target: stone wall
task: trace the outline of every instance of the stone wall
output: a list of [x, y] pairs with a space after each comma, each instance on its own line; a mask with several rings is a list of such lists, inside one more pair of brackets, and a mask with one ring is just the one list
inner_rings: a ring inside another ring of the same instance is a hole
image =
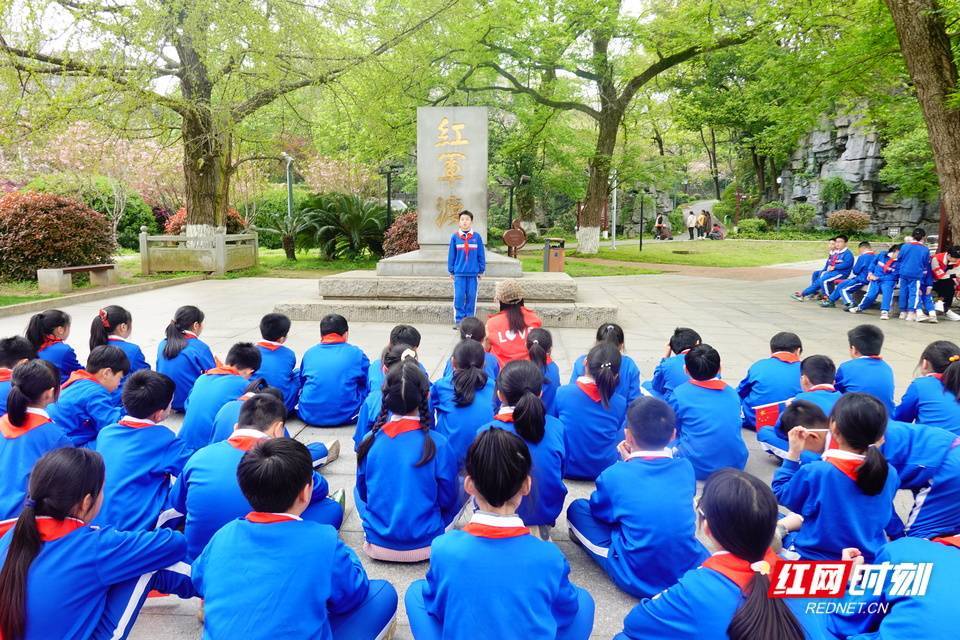
[[820, 199], [822, 181], [835, 176], [843, 178], [851, 188], [850, 198], [841, 208], [857, 209], [871, 214], [873, 222], [871, 232], [899, 234], [906, 228], [922, 224], [932, 231], [939, 220], [938, 203], [925, 203], [914, 198], [901, 198], [894, 188], [881, 182], [878, 175], [884, 161], [881, 155], [882, 145], [877, 132], [856, 123], [856, 116], [841, 116], [830, 120], [825, 120], [821, 127], [802, 138], [790, 161], [781, 174], [783, 199], [786, 203], [807, 202], [817, 207], [822, 225], [831, 207]]

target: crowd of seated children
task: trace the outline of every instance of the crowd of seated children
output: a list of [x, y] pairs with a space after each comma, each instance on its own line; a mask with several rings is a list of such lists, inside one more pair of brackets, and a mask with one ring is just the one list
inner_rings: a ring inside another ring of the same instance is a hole
[[86, 368], [73, 371], [61, 387], [59, 398], [47, 408], [52, 419], [64, 430], [75, 446], [83, 446], [94, 441], [101, 429], [118, 421], [122, 414], [122, 409], [115, 394], [122, 379], [129, 370], [129, 361], [123, 351], [116, 347], [109, 345], [95, 347], [87, 357]]
[[754, 363], [738, 386], [737, 391], [741, 399], [744, 428], [755, 429], [774, 425], [784, 405], [802, 390], [800, 382], [801, 374], [800, 356], [802, 355], [802, 342], [796, 334], [788, 332], [779, 332], [770, 339], [770, 356]]
[[504, 279], [497, 282], [495, 289], [494, 301], [498, 303], [500, 311], [488, 317], [485, 327], [485, 348], [496, 357], [501, 367], [510, 361], [529, 357], [526, 345], [527, 334], [530, 329], [542, 327], [542, 322], [535, 312], [525, 306], [523, 288], [517, 279]]
[[56, 366], [59, 372], [61, 383], [65, 382], [73, 372], [82, 368], [72, 347], [65, 342], [70, 335], [71, 319], [69, 315], [60, 310], [52, 309], [38, 313], [31, 317], [24, 334], [26, 338], [32, 345], [39, 358], [49, 361]]
[[303, 353], [300, 370], [301, 391], [298, 409], [299, 416], [307, 425], [322, 426], [336, 426], [350, 423], [355, 420], [368, 391], [369, 360], [364, 352], [358, 347], [349, 343], [349, 327], [346, 319], [338, 314], [329, 314], [322, 319], [320, 327], [321, 341]]
[[[89, 347], [91, 351], [99, 346], [112, 345], [122, 350], [127, 357], [130, 364], [128, 375], [143, 369], [151, 369], [138, 345], [128, 340], [132, 333], [133, 327], [132, 314], [126, 309], [117, 305], [109, 305], [99, 310], [98, 315], [93, 318], [91, 325]], [[123, 385], [125, 378], [121, 382], [121, 389]]]
[[843, 235], [838, 235], [830, 241], [828, 256], [822, 270], [815, 271], [812, 275], [810, 284], [806, 289], [793, 293], [791, 298], [803, 302], [806, 298], [816, 295], [828, 300], [832, 287], [849, 276], [854, 266], [854, 255], [847, 246], [848, 238]]
[[0, 339], [0, 418], [7, 412], [6, 405], [7, 397], [12, 387], [12, 374], [15, 367], [36, 358], [36, 351], [32, 345], [24, 336], [13, 336], [6, 338]]
[[540, 368], [543, 378], [542, 394], [541, 398], [547, 413], [553, 413], [556, 393], [561, 385], [559, 367], [552, 359], [553, 337], [547, 329], [537, 328], [529, 331], [527, 338], [528, 359]]
[[863, 241], [858, 244], [858, 255], [849, 276], [842, 280], [835, 280], [835, 287], [821, 303], [821, 307], [830, 308], [835, 307], [837, 301], [842, 299], [845, 310], [854, 306], [852, 295], [868, 284], [868, 277], [876, 263], [877, 257], [869, 242]]
[[621, 459], [601, 473], [589, 500], [579, 499], [572, 502], [567, 511], [571, 539], [579, 543], [621, 589], [637, 598], [651, 597], [674, 584], [686, 571], [697, 568], [707, 557], [706, 549], [695, 537], [696, 523], [692, 507], [696, 486], [694, 471], [689, 460], [674, 456], [668, 445], [676, 435], [676, 419], [671, 407], [661, 400], [644, 396], [629, 407], [625, 438], [618, 447]]
[[918, 367], [921, 375], [911, 381], [899, 404], [893, 411], [893, 419], [906, 422], [915, 422], [929, 426], [941, 427], [960, 435], [960, 348], [955, 343], [943, 340], [938, 340], [928, 345], [921, 355]]
[[891, 367], [882, 358], [881, 352], [884, 341], [884, 333], [877, 327], [870, 324], [862, 324], [848, 331], [849, 352], [851, 359], [841, 364], [837, 369], [834, 385], [839, 393], [854, 392], [869, 393], [884, 403], [889, 413], [894, 409], [894, 375]]
[[649, 383], [644, 383], [643, 387], [656, 396], [668, 401], [674, 388], [688, 381], [689, 377], [685, 369], [684, 357], [688, 351], [702, 342], [700, 335], [694, 330], [689, 328], [677, 327], [666, 345], [666, 352], [664, 357], [657, 366]]
[[[596, 335], [596, 343], [608, 342], [616, 346], [621, 353], [620, 377], [617, 388], [617, 392], [626, 399], [629, 406], [641, 393], [641, 374], [639, 368], [631, 357], [623, 353], [625, 349], [625, 338], [623, 329], [616, 323], [605, 323], [598, 328]], [[585, 355], [581, 355], [574, 363], [570, 381], [572, 383], [583, 374]]]
[[167, 327], [165, 338], [158, 344], [156, 370], [173, 379], [176, 387], [172, 408], [180, 413], [184, 411], [186, 401], [196, 381], [204, 372], [218, 365], [209, 347], [199, 337], [203, 330], [204, 314], [198, 307], [187, 305], [177, 309], [172, 320]]
[[494, 412], [495, 380], [489, 378], [484, 370], [484, 351], [482, 345], [472, 340], [464, 340], [455, 345], [452, 356], [453, 370], [451, 374], [438, 380], [430, 386], [430, 407], [435, 413], [435, 430], [445, 436], [459, 466], [463, 463], [466, 452], [480, 427], [491, 420]]
[[881, 320], [888, 320], [894, 295], [894, 291], [899, 279], [899, 261], [898, 261], [901, 244], [894, 244], [888, 249], [878, 255], [873, 267], [867, 277], [867, 290], [859, 303], [848, 308], [851, 313], [861, 313], [869, 309], [875, 302], [878, 296], [881, 298]]

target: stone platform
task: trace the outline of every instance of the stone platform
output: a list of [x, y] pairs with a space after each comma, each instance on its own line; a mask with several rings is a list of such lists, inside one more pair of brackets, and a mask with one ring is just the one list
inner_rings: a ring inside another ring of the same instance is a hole
[[[341, 299], [391, 300], [396, 299], [421, 300], [451, 300], [453, 291], [452, 282], [448, 276], [421, 276], [417, 277], [383, 276], [373, 271], [357, 270], [321, 278], [319, 282], [319, 293], [324, 300]], [[577, 284], [567, 273], [525, 273], [522, 278], [526, 299], [530, 301], [565, 302], [575, 302], [577, 297]], [[496, 282], [505, 278], [496, 276], [485, 276], [479, 282], [478, 301], [492, 301]]]
[[[430, 276], [443, 277], [447, 276], [447, 247], [437, 247], [433, 246], [391, 257], [380, 260], [377, 265], [376, 274], [380, 276]], [[521, 277], [522, 269], [519, 261], [487, 249], [485, 254], [486, 260], [486, 275], [493, 278], [516, 277]]]

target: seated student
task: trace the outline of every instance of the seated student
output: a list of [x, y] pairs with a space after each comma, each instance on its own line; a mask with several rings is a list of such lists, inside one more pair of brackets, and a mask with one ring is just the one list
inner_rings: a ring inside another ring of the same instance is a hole
[[[770, 339], [770, 357], [756, 362], [750, 367], [745, 378], [740, 382], [737, 391], [741, 399], [744, 427], [754, 429], [774, 424], [784, 403], [802, 391], [800, 380], [801, 374], [800, 356], [802, 352], [802, 342], [796, 334], [788, 332], [779, 332]], [[761, 416], [757, 417], [758, 409]]]
[[123, 387], [122, 400], [127, 414], [116, 423], [104, 427], [97, 436], [95, 448], [103, 457], [106, 468], [106, 481], [103, 504], [95, 524], [113, 526], [121, 530], [149, 530], [164, 524], [158, 520], [167, 500], [172, 478], [179, 476], [191, 452], [171, 429], [161, 423], [169, 417], [175, 386], [170, 378], [157, 372], [142, 370], [129, 376]]
[[360, 348], [348, 343], [349, 331], [347, 320], [339, 314], [329, 314], [320, 321], [321, 342], [308, 349], [303, 356], [300, 369], [301, 390], [298, 411], [299, 416], [306, 424], [314, 426], [337, 426], [354, 422], [368, 390], [369, 359]]
[[[373, 424], [377, 419], [381, 412], [383, 396], [382, 390], [383, 380], [381, 377], [378, 386], [367, 395], [359, 411], [354, 436], [354, 452], [358, 449], [362, 441], [370, 431]], [[401, 343], [397, 343], [390, 347], [385, 348], [379, 360], [380, 366], [385, 372], [391, 367], [407, 357], [417, 359], [417, 352], [411, 346]]]
[[935, 309], [942, 312], [949, 321], [960, 321], [960, 315], [951, 310], [956, 293], [957, 279], [960, 274], [960, 246], [955, 245], [947, 248], [944, 252], [937, 253], [932, 256], [930, 273], [932, 278], [932, 286], [933, 292], [938, 298]]
[[411, 353], [389, 368], [383, 385], [381, 410], [369, 433], [365, 436], [357, 450], [357, 474], [355, 500], [365, 534], [364, 551], [370, 558], [400, 562], [418, 562], [429, 558], [431, 541], [442, 533], [457, 514], [458, 474], [456, 457], [442, 434], [431, 431], [432, 421], [428, 405], [429, 381]]
[[70, 336], [71, 320], [68, 314], [60, 310], [50, 309], [33, 315], [30, 319], [24, 336], [29, 340], [36, 352], [38, 357], [54, 364], [58, 369], [62, 385], [73, 372], [82, 368], [77, 359], [75, 351], [64, 341]]
[[837, 369], [835, 381], [836, 390], [842, 393], [853, 392], [870, 393], [883, 402], [888, 412], [892, 412], [895, 406], [894, 397], [895, 382], [892, 367], [882, 360], [881, 351], [884, 340], [883, 331], [874, 325], [864, 324], [855, 327], [848, 332], [849, 349], [852, 359], [841, 364]]
[[649, 638], [669, 638], [673, 640], [725, 639], [736, 640], [757, 640], [761, 639], [794, 640], [820, 637], [811, 631], [808, 636], [801, 622], [817, 622], [801, 614], [804, 600], [767, 597], [770, 583], [780, 559], [771, 549], [778, 516], [776, 499], [768, 486], [750, 474], [727, 468], [714, 474], [707, 480], [697, 508], [704, 536], [714, 553], [700, 567], [688, 571], [678, 582], [655, 597], [643, 599], [626, 617], [623, 630], [614, 640], [645, 640]]
[[[302, 443], [286, 438], [266, 439], [245, 453], [236, 469], [239, 487], [253, 510], [219, 529], [192, 565], [193, 582], [204, 601], [204, 637], [260, 639], [287, 638], [327, 638], [349, 640], [372, 640], [389, 636], [395, 621], [398, 599], [392, 584], [382, 580], [370, 580], [355, 553], [340, 540], [334, 528], [304, 520], [301, 516], [311, 503], [313, 486], [310, 454]], [[282, 594], [275, 591], [282, 582]]]
[[740, 400], [735, 390], [717, 378], [721, 368], [720, 354], [709, 345], [701, 344], [691, 349], [685, 356], [685, 367], [692, 379], [675, 388], [669, 403], [676, 414], [678, 435], [673, 447], [681, 456], [690, 460], [698, 480], [705, 480], [711, 473], [723, 467], [744, 468], [748, 454], [741, 433]]
[[297, 404], [300, 387], [299, 371], [297, 369], [297, 357], [293, 350], [285, 345], [291, 326], [291, 321], [286, 315], [278, 313], [269, 313], [262, 317], [259, 326], [262, 340], [256, 343], [261, 356], [261, 363], [253, 377], [263, 378], [269, 386], [281, 390], [288, 413], [292, 412]]
[[665, 355], [656, 368], [649, 384], [642, 385], [655, 395], [667, 401], [673, 393], [673, 389], [689, 380], [689, 376], [685, 370], [684, 357], [689, 350], [702, 342], [700, 335], [693, 329], [677, 327], [668, 342]]
[[825, 414], [829, 415], [836, 403], [843, 395], [833, 386], [836, 375], [836, 368], [833, 362], [829, 357], [822, 355], [815, 355], [804, 358], [801, 362], [801, 384], [802, 392], [794, 396], [794, 401], [803, 400], [811, 402], [821, 408]]
[[[390, 332], [389, 341], [383, 353], [390, 351], [394, 345], [405, 344], [415, 352], [418, 352], [422, 337], [418, 329], [410, 325], [402, 324], [393, 327]], [[371, 363], [367, 376], [368, 384], [367, 393], [381, 390], [384, 377], [387, 368], [381, 358]], [[452, 370], [448, 361], [448, 370], [444, 372], [444, 377], [450, 374]], [[421, 362], [421, 369], [430, 377]]]
[[796, 300], [802, 302], [806, 298], [817, 293], [824, 297], [831, 295], [832, 287], [836, 285], [837, 281], [845, 279], [849, 276], [854, 265], [854, 255], [847, 246], [848, 237], [840, 235], [834, 239], [835, 247], [824, 268], [810, 286], [802, 291], [795, 292], [791, 297]]
[[495, 428], [515, 433], [523, 439], [530, 451], [533, 463], [531, 492], [520, 503], [517, 513], [534, 536], [548, 541], [550, 532], [562, 510], [567, 489], [563, 481], [565, 461], [564, 427], [558, 418], [548, 415], [541, 400], [543, 379], [537, 366], [531, 362], [516, 361], [506, 364], [497, 381], [497, 395], [502, 404], [494, 420], [480, 428], [481, 432]]
[[627, 404], [625, 398], [616, 392], [620, 372], [621, 355], [617, 347], [608, 342], [603, 342], [590, 349], [585, 362], [585, 373], [572, 384], [565, 385], [558, 390], [555, 401], [555, 414], [563, 424], [566, 456], [565, 478], [595, 480], [598, 475], [618, 459], [617, 448], [625, 419]]
[[75, 446], [83, 446], [95, 440], [99, 431], [106, 426], [117, 422], [123, 413], [115, 393], [122, 379], [129, 370], [129, 361], [123, 351], [115, 346], [98, 346], [89, 353], [85, 369], [74, 371], [66, 383], [62, 384], [60, 397], [47, 408], [51, 418], [64, 430]]
[[493, 419], [495, 383], [484, 371], [484, 351], [482, 345], [468, 339], [457, 344], [453, 352], [454, 371], [451, 375], [438, 380], [432, 385], [430, 393], [430, 405], [436, 416], [435, 430], [444, 435], [460, 466], [479, 428]]
[[[606, 341], [616, 346], [621, 352], [621, 368], [617, 392], [627, 400], [628, 407], [640, 394], [640, 371], [634, 360], [629, 356], [623, 354], [625, 342], [623, 329], [616, 323], [605, 323], [598, 328], [596, 335], [597, 344]], [[572, 384], [579, 376], [583, 375], [585, 355], [582, 355], [575, 361], [570, 381]]]
[[425, 579], [412, 582], [404, 598], [413, 636], [419, 640], [454, 640], [476, 638], [555, 638], [559, 640], [587, 640], [591, 635], [594, 617], [594, 602], [587, 591], [569, 583], [569, 564], [555, 545], [536, 539], [516, 514], [521, 501], [530, 493], [531, 454], [522, 439], [501, 429], [493, 428], [479, 434], [468, 454], [465, 488], [481, 508], [462, 531], [451, 531], [434, 540], [430, 566]]
[[249, 342], [239, 342], [232, 346], [227, 354], [225, 364], [208, 370], [197, 378], [184, 405], [185, 415], [178, 436], [189, 450], [194, 451], [211, 443], [213, 439], [214, 423], [217, 413], [226, 403], [242, 396], [252, 374], [260, 367], [261, 361], [260, 351]]
[[166, 331], [166, 337], [158, 344], [157, 363], [157, 371], [166, 375], [175, 381], [176, 389], [172, 406], [175, 411], [183, 412], [188, 397], [196, 381], [204, 372], [218, 365], [209, 347], [198, 338], [203, 329], [204, 313], [196, 307], [188, 305], [178, 308]]
[[[824, 450], [822, 434], [797, 425], [789, 433], [789, 450], [783, 464], [774, 474], [772, 487], [781, 505], [803, 517], [803, 523], [798, 532], [784, 539], [784, 547], [808, 560], [839, 560], [844, 547], [857, 547], [871, 563], [876, 553], [886, 541], [885, 530], [893, 515], [893, 500], [899, 485], [897, 473], [888, 463], [879, 447], [887, 427], [887, 414], [882, 402], [869, 394], [853, 392], [844, 395], [837, 403], [830, 415], [829, 433], [832, 445]], [[801, 465], [800, 456], [808, 447], [823, 451], [822, 460]]]
[[[556, 392], [561, 387], [559, 367], [551, 358], [553, 343], [552, 335], [548, 330], [541, 328], [529, 330], [527, 338], [527, 347], [530, 361], [534, 363], [541, 371], [543, 378], [541, 399], [547, 413], [551, 415], [554, 411]], [[581, 375], [583, 369], [581, 363]]]
[[919, 366], [921, 377], [915, 378], [910, 384], [892, 415], [893, 419], [906, 422], [916, 422], [924, 425], [941, 427], [960, 435], [960, 347], [950, 341], [938, 340], [928, 345], [922, 353]]
[[919, 309], [921, 301], [922, 282], [927, 271], [931, 270], [931, 260], [929, 250], [924, 242], [927, 234], [923, 228], [917, 226], [901, 246], [899, 254], [899, 285], [900, 291], [899, 298], [900, 318], [909, 321], [915, 321], [925, 314]]
[[499, 305], [499, 312], [488, 317], [485, 328], [485, 346], [497, 359], [501, 367], [511, 360], [525, 360], [529, 357], [526, 347], [526, 339], [528, 330], [542, 326], [542, 321], [535, 313], [524, 305], [524, 294], [522, 284], [517, 279], [503, 279], [496, 283], [494, 299]]
[[893, 297], [894, 290], [899, 279], [899, 263], [898, 259], [901, 245], [896, 243], [886, 251], [879, 254], [871, 271], [867, 276], [868, 286], [867, 290], [859, 305], [849, 308], [850, 313], [861, 313], [869, 309], [874, 303], [877, 297], [882, 294], [881, 303], [881, 320], [888, 320]]
[[[824, 434], [828, 432], [829, 421], [827, 416], [818, 404], [805, 400], [795, 399], [785, 409], [774, 426], [763, 427], [757, 431], [757, 440], [763, 450], [772, 455], [782, 460], [787, 458], [789, 446], [787, 433], [795, 426], [803, 426], [810, 430], [818, 430]], [[801, 463], [814, 462], [820, 459], [818, 452], [807, 450], [801, 454]]]
[[859, 242], [858, 250], [859, 254], [849, 277], [838, 284], [828, 298], [820, 304], [824, 307], [835, 307], [836, 301], [842, 299], [846, 309], [853, 307], [853, 295], [868, 284], [868, 277], [877, 261], [877, 257], [868, 241]]
[[51, 403], [56, 401], [60, 390], [58, 372], [53, 364], [40, 358], [18, 366], [14, 371], [11, 388], [6, 399], [10, 411], [0, 418], [0, 520], [16, 517], [22, 509], [26, 495], [29, 477], [35, 463], [45, 454], [54, 449], [73, 446], [71, 441], [61, 427], [51, 420], [45, 409]]
[[571, 540], [579, 543], [621, 589], [638, 598], [650, 597], [675, 584], [686, 571], [694, 569], [707, 558], [706, 550], [696, 538], [696, 523], [693, 505], [696, 488], [694, 471], [688, 459], [674, 458], [668, 445], [675, 435], [676, 418], [672, 410], [662, 399], [643, 397], [629, 407], [624, 440], [619, 447], [622, 459], [603, 472], [597, 479], [596, 488], [588, 500], [576, 499], [567, 509]]
[[[836, 237], [827, 240], [827, 257], [822, 269], [813, 271], [810, 280], [811, 286], [817, 282], [822, 274], [826, 273], [828, 267], [832, 266], [835, 262], [837, 253], [836, 248]], [[814, 294], [817, 298], [820, 294]]]
[[[263, 394], [254, 396], [244, 402], [234, 434], [227, 440], [209, 445], [194, 453], [189, 459], [170, 492], [170, 505], [176, 514], [185, 516], [184, 532], [187, 538], [187, 558], [191, 560], [197, 557], [215, 532], [228, 522], [244, 516], [251, 509], [237, 482], [237, 466], [245, 453], [263, 439], [283, 437], [285, 414], [284, 403], [273, 395]], [[303, 515], [308, 519], [339, 528], [343, 517], [343, 491], [328, 497], [327, 481], [314, 471], [312, 502]]]
[[[485, 344], [486, 332], [484, 323], [475, 317], [471, 316], [463, 319], [459, 324], [460, 340], [472, 340], [482, 344]], [[485, 365], [484, 369], [490, 379], [496, 380], [500, 370], [500, 366], [496, 356], [489, 352], [485, 352]], [[448, 376], [452, 371], [452, 362], [448, 359], [443, 372], [443, 377]]]
[[59, 448], [48, 453], [38, 461], [30, 477], [29, 496], [18, 519], [0, 524], [0, 558], [4, 558], [0, 578], [0, 635], [5, 638], [23, 640], [45, 640], [53, 638], [127, 638], [150, 588], [187, 598], [196, 595], [182, 561], [186, 547], [183, 534], [170, 530], [128, 532], [88, 525], [97, 517], [104, 480], [104, 465], [100, 454], [85, 448]]
[[6, 338], [0, 339], [0, 418], [7, 412], [6, 401], [12, 385], [12, 370], [17, 366], [36, 358], [36, 352], [32, 345], [26, 338], [19, 336], [13, 336]]
[[[130, 370], [128, 375], [140, 370], [150, 368], [139, 346], [127, 340], [132, 332], [132, 314], [124, 308], [116, 305], [110, 305], [101, 309], [93, 320], [91, 326], [89, 346], [91, 350], [99, 346], [111, 345], [120, 348], [127, 356], [130, 363]], [[121, 389], [125, 380], [121, 381]]]

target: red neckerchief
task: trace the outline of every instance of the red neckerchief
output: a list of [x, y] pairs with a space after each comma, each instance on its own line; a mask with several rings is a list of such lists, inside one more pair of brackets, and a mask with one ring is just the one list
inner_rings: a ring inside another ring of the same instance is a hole
[[893, 263], [895, 263], [897, 259], [895, 258], [890, 258], [884, 263], [883, 268], [884, 273], [886, 273], [890, 271], [892, 267]]
[[8, 439], [15, 439], [39, 427], [52, 422], [52, 420], [46, 415], [38, 413], [33, 413], [28, 411], [26, 415], [24, 424], [20, 426], [13, 425], [10, 421], [8, 413], [0, 418], [0, 435]]
[[191, 331], [186, 330], [182, 330], [181, 332], [186, 340], [198, 339], [198, 338], [197, 334]]
[[501, 406], [497, 415], [493, 416], [495, 420], [506, 423], [513, 423], [514, 421], [513, 412], [514, 414], [514, 408], [509, 406]]
[[146, 419], [140, 419], [129, 416], [124, 416], [117, 424], [135, 429], [139, 429], [158, 425], [154, 422]]
[[828, 260], [828, 266], [834, 266], [836, 263], [840, 254], [839, 252], [833, 252], [829, 255]]
[[773, 358], [785, 363], [790, 363], [790, 364], [799, 362], [800, 358], [795, 353], [779, 351], [771, 354], [771, 358]]
[[262, 347], [270, 351], [275, 351], [279, 349], [282, 345], [281, 344], [269, 341], [259, 341], [256, 346]]
[[596, 383], [596, 381], [585, 376], [581, 376], [576, 381], [577, 387], [595, 403], [601, 403], [602, 398]]
[[[78, 529], [86, 525], [84, 522], [78, 519], [70, 517], [63, 520], [57, 520], [48, 516], [36, 516], [37, 529], [40, 535], [42, 541], [47, 542], [61, 538]], [[0, 538], [15, 526], [17, 522], [17, 517], [0, 522]]]
[[80, 369], [80, 370], [73, 371], [67, 381], [62, 384], [61, 390], [65, 390], [72, 384], [81, 380], [86, 380], [102, 385], [102, 383], [97, 379], [95, 375], [88, 372], [86, 370]]
[[220, 365], [206, 371], [204, 375], [234, 375], [241, 376], [239, 370], [232, 366], [228, 365]]
[[270, 524], [283, 522], [298, 521], [301, 519], [300, 518], [291, 514], [285, 514], [264, 512], [252, 511], [245, 516], [246, 520], [253, 523], [264, 524]]
[[817, 391], [826, 391], [835, 392], [836, 390], [834, 385], [828, 384], [821, 384], [819, 385], [815, 385], [810, 387], [809, 392]]
[[943, 374], [939, 373], [931, 373], [926, 375], [928, 376], [926, 377], [931, 377], [936, 379], [942, 381]]
[[933, 543], [934, 542], [958, 548], [960, 548], [960, 534], [949, 536], [943, 536], [931, 539]]
[[[736, 584], [742, 591], [746, 589], [757, 572], [752, 569], [750, 562], [727, 552], [722, 552], [711, 556], [703, 562], [702, 567], [716, 571]], [[774, 574], [776, 566], [781, 560], [772, 550], [768, 549], [763, 559], [770, 567], [770, 575]]]
[[346, 342], [346, 338], [344, 335], [337, 333], [329, 333], [322, 336], [321, 340], [321, 344], [338, 344]]
[[529, 534], [529, 528], [523, 525], [522, 520], [516, 516], [509, 517], [488, 515], [483, 513], [475, 513], [472, 517], [470, 523], [465, 526], [463, 531], [473, 536], [491, 539], [501, 539], [517, 537]]
[[259, 442], [267, 438], [266, 434], [255, 435], [248, 429], [236, 430], [227, 440], [228, 445], [245, 452], [250, 450]]
[[692, 385], [703, 388], [713, 390], [720, 390], [725, 389], [728, 385], [724, 381], [719, 379], [703, 380], [696, 380], [691, 378], [689, 381]]
[[471, 246], [468, 241], [473, 238], [474, 234], [472, 230], [470, 232], [466, 233], [458, 230], [458, 236], [463, 240], [462, 249], [464, 252], [464, 258], [467, 259], [471, 250]]
[[828, 449], [822, 454], [821, 459], [834, 466], [850, 479], [856, 482], [858, 478], [858, 469], [864, 462], [865, 457], [861, 455], [848, 452], [838, 449]]
[[401, 434], [421, 429], [421, 424], [419, 419], [402, 417], [397, 419], [391, 419], [384, 424], [381, 430], [392, 439]]
[[878, 360], [883, 360], [883, 359], [882, 355], [874, 355], [870, 356], [861, 356], [861, 358], [864, 358]]
[[12, 369], [6, 368], [0, 368], [0, 382], [10, 381], [12, 377]]
[[56, 338], [51, 335], [47, 335], [44, 339], [37, 352], [42, 351], [51, 346], [55, 344], [63, 342], [63, 340]]
[[866, 251], [862, 254], [860, 255], [875, 255], [875, 252], [871, 250], [870, 251]]

